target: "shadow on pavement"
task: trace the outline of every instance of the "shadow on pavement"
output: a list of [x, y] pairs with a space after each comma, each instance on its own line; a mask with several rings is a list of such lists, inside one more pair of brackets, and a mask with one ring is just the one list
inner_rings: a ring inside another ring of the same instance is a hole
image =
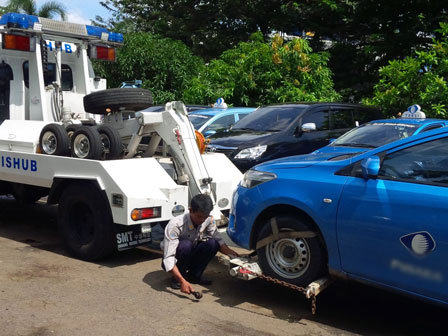
[[[313, 316], [311, 312], [311, 301], [307, 300], [304, 295], [291, 289], [268, 283], [260, 279], [245, 281], [233, 278], [229, 275], [226, 267], [215, 260], [210, 263], [204, 274], [214, 282], [209, 287], [193, 286], [203, 290], [204, 296], [210, 295], [216, 298], [216, 302], [224, 306], [246, 311], [255, 314], [277, 318], [287, 322], [301, 324], [308, 320], [333, 328], [349, 332], [365, 335], [446, 335], [446, 331], [442, 331], [441, 327], [448, 311], [444, 308], [412, 299], [379, 289], [352, 282], [337, 281], [317, 297], [317, 313]], [[162, 271], [149, 272], [142, 281], [156, 290], [170, 292], [179, 297], [188, 298], [187, 296], [169, 288], [169, 275]]]
[[[61, 239], [58, 234], [57, 221], [57, 205], [51, 205], [49, 206], [42, 203], [38, 203], [25, 206], [18, 205], [14, 198], [10, 197], [0, 196], [0, 237], [26, 244], [23, 248], [30, 249], [37, 249], [46, 251], [72, 258], [66, 250]], [[95, 263], [102, 266], [112, 268], [124, 265], [130, 265], [160, 257], [159, 255], [146, 252], [139, 249], [133, 249], [117, 253], [106, 259]]]

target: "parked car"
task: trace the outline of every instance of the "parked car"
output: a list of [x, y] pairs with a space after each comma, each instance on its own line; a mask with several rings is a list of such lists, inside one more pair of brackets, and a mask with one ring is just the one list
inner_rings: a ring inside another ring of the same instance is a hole
[[336, 138], [352, 128], [368, 121], [379, 119], [382, 115], [379, 110], [358, 105], [338, 103], [292, 103], [266, 106], [259, 108], [248, 116], [234, 125], [230, 131], [217, 133], [210, 137], [209, 151], [225, 153], [241, 171], [245, 171], [255, 165], [273, 159], [293, 155], [309, 153], [328, 144], [332, 138]]
[[347, 132], [328, 145], [316, 150], [315, 153], [338, 153], [342, 155], [355, 154], [376, 148], [391, 142], [402, 139], [434, 129], [447, 126], [448, 120], [438, 119], [426, 119], [423, 113], [420, 118], [410, 117], [404, 117], [397, 119], [391, 119], [375, 120], [364, 124]]
[[225, 132], [229, 131], [230, 127], [240, 120], [242, 119], [255, 110], [255, 108], [251, 107], [246, 108], [240, 107], [235, 107], [231, 108], [213, 108], [197, 110], [189, 114], [189, 118], [196, 130], [202, 133], [206, 138], [218, 132], [218, 131]]
[[120, 84], [119, 88], [142, 88], [142, 80], [135, 80], [131, 81], [125, 81]]
[[[194, 105], [189, 104], [191, 105], [185, 105], [187, 109], [187, 112], [192, 112], [197, 110], [208, 109], [209, 107], [210, 106], [202, 105]], [[150, 107], [145, 109], [144, 111], [149, 112], [159, 112], [164, 110], [165, 109], [165, 105], [154, 105]]]
[[448, 228], [445, 224], [448, 213], [448, 128], [443, 127], [390, 143], [352, 157], [333, 159], [332, 153], [318, 153], [282, 158], [261, 164], [246, 172], [233, 197], [227, 233], [234, 242], [247, 249], [256, 249], [260, 266], [265, 274], [303, 287], [325, 274], [357, 280], [442, 304], [448, 304], [448, 267], [445, 259], [448, 254]]

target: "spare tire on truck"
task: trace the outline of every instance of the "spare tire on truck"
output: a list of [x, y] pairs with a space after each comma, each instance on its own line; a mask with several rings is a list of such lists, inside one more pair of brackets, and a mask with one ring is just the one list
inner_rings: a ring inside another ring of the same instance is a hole
[[84, 108], [86, 112], [105, 115], [109, 113], [124, 111], [137, 111], [142, 110], [153, 105], [153, 99], [151, 91], [145, 89], [135, 88], [113, 88], [115, 89], [110, 89], [93, 92], [83, 97]]

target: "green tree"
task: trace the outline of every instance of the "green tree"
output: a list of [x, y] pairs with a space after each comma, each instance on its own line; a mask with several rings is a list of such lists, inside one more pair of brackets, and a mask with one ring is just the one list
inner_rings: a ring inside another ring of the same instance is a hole
[[270, 103], [304, 101], [333, 101], [339, 98], [338, 94], [332, 89], [331, 71], [327, 68], [328, 53], [313, 53], [305, 39], [298, 39], [285, 43], [277, 34], [270, 43], [264, 43], [260, 33], [253, 36], [253, 41], [239, 43], [237, 47], [224, 52], [219, 59], [211, 61], [202, 73], [191, 81], [184, 92], [184, 100], [199, 103], [207, 103], [215, 101], [219, 97], [223, 97], [227, 102], [237, 106], [256, 106]]
[[165, 103], [171, 100], [180, 100], [182, 96], [182, 92], [187, 82], [191, 77], [196, 76], [204, 65], [201, 59], [192, 55], [191, 51], [181, 42], [161, 37], [148, 33], [130, 33], [125, 35], [125, 39], [123, 47], [117, 50], [117, 60], [115, 63], [103, 62], [98, 61], [94, 62], [95, 72], [100, 75], [108, 78], [108, 85], [111, 87], [118, 87], [121, 82], [128, 80], [141, 79], [143, 82], [143, 87], [152, 90], [155, 103]]
[[373, 98], [364, 100], [368, 104], [381, 106], [385, 112], [392, 116], [413, 104], [419, 104], [428, 117], [437, 117], [448, 118], [448, 112], [448, 23], [441, 23], [437, 33], [442, 36], [438, 39], [434, 39], [429, 49], [425, 51], [416, 51], [410, 56], [402, 60], [394, 60], [389, 62], [389, 65], [382, 67], [379, 72], [380, 76], [379, 82], [375, 85]]
[[331, 56], [328, 65], [334, 74], [335, 89], [342, 93], [345, 100], [359, 101], [361, 97], [370, 95], [374, 84], [378, 81], [378, 69], [392, 59], [403, 59], [417, 49], [425, 50], [431, 42], [431, 38], [439, 23], [448, 20], [448, 2], [444, 0], [419, 0], [399, 1], [377, 0], [307, 0], [303, 1], [253, 0], [242, 2], [231, 0], [202, 1], [190, 0], [103, 0], [102, 4], [111, 10], [115, 22], [119, 22], [126, 18], [132, 20], [135, 29], [154, 32], [166, 37], [180, 40], [190, 47], [196, 55], [200, 55], [208, 60], [218, 57], [223, 52], [242, 42], [247, 42], [252, 32], [261, 31], [266, 41], [269, 34], [275, 31], [295, 34], [314, 33], [310, 40], [310, 46], [316, 51], [328, 51]]
[[[272, 19], [281, 21], [283, 17], [278, 14], [281, 10], [281, 0], [253, 0], [244, 2], [229, 0], [206, 1], [188, 0], [105, 0], [100, 2], [104, 7], [110, 10], [113, 18], [107, 23], [112, 26], [125, 19], [131, 19], [134, 23], [136, 30], [150, 32], [181, 41], [191, 48], [196, 55], [200, 55], [207, 60], [218, 57], [222, 52], [237, 45], [240, 41], [247, 41], [253, 32], [260, 31], [266, 36], [273, 31]], [[105, 23], [100, 17], [100, 22]]]
[[60, 16], [62, 20], [66, 20], [66, 11], [64, 5], [56, 1], [48, 1], [43, 4], [40, 8], [37, 8], [35, 1], [31, 0], [9, 0], [5, 8], [5, 12], [17, 12], [47, 18], [53, 18], [55, 14]]
[[288, 12], [288, 19], [284, 20], [283, 31], [303, 30], [315, 32], [311, 45], [315, 51], [327, 49], [331, 56], [329, 65], [334, 73], [335, 88], [339, 91], [348, 99], [359, 101], [361, 97], [370, 95], [374, 85], [378, 80], [378, 71], [381, 66], [386, 66], [391, 59], [402, 59], [412, 54], [416, 50], [426, 50], [431, 43], [431, 39], [439, 25], [440, 21], [447, 21], [448, 15], [448, 3], [444, 0], [420, 0], [398, 1], [376, 0], [309, 0], [307, 1], [290, 1], [285, 3], [284, 12]]

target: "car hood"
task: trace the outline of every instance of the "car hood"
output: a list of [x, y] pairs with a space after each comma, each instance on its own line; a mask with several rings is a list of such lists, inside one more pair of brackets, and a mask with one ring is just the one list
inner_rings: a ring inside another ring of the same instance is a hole
[[244, 131], [233, 130], [226, 132], [220, 132], [213, 135], [210, 139], [210, 146], [216, 145], [230, 147], [240, 147], [247, 148], [255, 146], [267, 144], [271, 142], [273, 133], [269, 132], [249, 131]]
[[328, 161], [339, 161], [343, 160], [348, 159], [361, 153], [359, 152], [355, 153], [339, 152], [319, 153], [316, 151], [310, 154], [291, 156], [273, 160], [257, 165], [254, 169], [261, 171], [265, 170], [269, 171], [277, 169], [304, 168], [314, 165], [321, 162]]

